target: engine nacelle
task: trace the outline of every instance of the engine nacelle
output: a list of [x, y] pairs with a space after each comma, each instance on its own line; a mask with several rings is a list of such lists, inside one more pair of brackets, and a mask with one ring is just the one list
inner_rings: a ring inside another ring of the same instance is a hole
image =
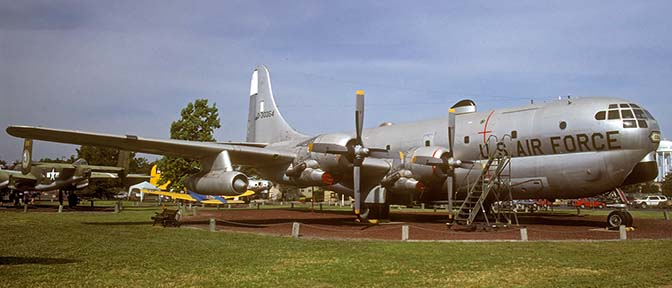
[[249, 182], [248, 178], [245, 174], [235, 171], [228, 171], [219, 170], [215, 171], [200, 172], [185, 179], [185, 185], [189, 190], [199, 194], [210, 195], [216, 195], [235, 196], [243, 193], [248, 190]]
[[412, 173], [412, 178], [426, 183], [443, 180], [447, 175], [447, 171], [444, 171], [442, 168], [438, 167], [420, 164], [416, 164], [414, 160], [416, 156], [430, 157], [445, 160], [443, 161], [448, 161], [448, 150], [442, 147], [434, 146], [425, 146], [411, 149], [408, 152], [404, 154], [403, 169], [408, 170]]
[[248, 190], [251, 190], [255, 192], [260, 192], [271, 189], [273, 187], [273, 183], [267, 180], [249, 180], [248, 185]]
[[306, 161], [291, 167], [285, 173], [286, 177], [285, 181], [294, 183], [295, 185], [308, 187], [309, 186], [320, 186], [331, 185], [335, 183], [334, 177], [329, 173], [322, 170], [316, 160], [308, 160]]
[[[309, 158], [313, 159], [319, 163], [319, 168], [333, 174], [345, 173], [352, 159], [348, 159], [343, 155], [332, 154], [324, 153], [312, 152]], [[338, 133], [333, 134], [326, 134], [318, 136], [313, 140], [312, 144], [332, 144], [336, 146], [347, 147], [351, 147], [351, 141], [355, 141], [351, 135]]]
[[412, 172], [408, 170], [399, 170], [386, 176], [381, 180], [381, 184], [385, 187], [392, 191], [396, 193], [408, 193], [419, 192], [423, 191], [425, 187], [423, 183], [413, 178]]

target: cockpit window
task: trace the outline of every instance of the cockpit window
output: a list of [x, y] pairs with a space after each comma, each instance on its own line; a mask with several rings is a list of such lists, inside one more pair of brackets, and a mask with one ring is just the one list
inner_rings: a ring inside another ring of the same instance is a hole
[[639, 109], [635, 109], [633, 110], [635, 115], [637, 119], [647, 119], [647, 118], [644, 112], [642, 111], [644, 110]]
[[648, 128], [648, 125], [646, 121], [644, 120], [638, 120], [639, 126], [641, 128]]
[[634, 116], [631, 110], [627, 109], [629, 110], [621, 110], [622, 118], [625, 119], [633, 119], [634, 117]]
[[609, 104], [609, 110], [605, 111], [604, 110], [596, 112], [594, 116], [596, 120], [618, 120], [623, 119], [622, 124], [624, 128], [648, 128], [648, 124], [647, 119], [655, 120], [648, 111], [635, 104], [629, 103], [631, 104], [620, 103], [622, 104]]
[[595, 119], [598, 120], [605, 120], [606, 118], [606, 111], [600, 111], [595, 114]]
[[636, 120], [624, 120], [623, 123], [623, 128], [637, 128], [637, 124]]
[[608, 120], [620, 119], [620, 115], [619, 110], [609, 110], [608, 113]]

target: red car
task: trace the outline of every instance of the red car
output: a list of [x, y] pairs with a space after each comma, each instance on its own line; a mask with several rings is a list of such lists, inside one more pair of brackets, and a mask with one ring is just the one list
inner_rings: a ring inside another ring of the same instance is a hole
[[574, 202], [574, 207], [579, 207], [583, 209], [588, 208], [595, 208], [602, 209], [606, 207], [606, 203], [590, 198], [581, 198], [583, 199], [579, 199]]

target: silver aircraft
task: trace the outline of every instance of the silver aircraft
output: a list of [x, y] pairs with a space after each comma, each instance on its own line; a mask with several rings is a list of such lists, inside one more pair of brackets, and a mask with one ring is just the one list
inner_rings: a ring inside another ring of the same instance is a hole
[[[102, 146], [145, 153], [178, 156], [201, 160], [201, 172], [190, 176], [185, 182], [189, 190], [202, 194], [235, 195], [244, 192], [250, 183], [247, 176], [233, 169], [234, 165], [253, 166], [265, 178], [277, 183], [302, 187], [319, 186], [354, 196], [355, 215], [377, 219], [388, 217], [390, 204], [405, 204], [410, 201], [421, 202], [449, 201], [469, 196], [474, 187], [494, 182], [492, 177], [478, 185], [478, 181], [491, 173], [493, 156], [508, 158], [507, 186], [511, 199], [568, 199], [593, 196], [616, 190], [620, 186], [652, 180], [658, 174], [654, 154], [660, 141], [660, 130], [657, 122], [643, 107], [624, 99], [596, 97], [565, 99], [553, 102], [479, 112], [472, 100], [461, 100], [451, 107], [447, 116], [428, 120], [401, 124], [385, 123], [376, 128], [363, 129], [364, 107], [364, 92], [356, 92], [355, 133], [329, 133], [310, 137], [299, 133], [285, 121], [275, 103], [268, 68], [259, 65], [252, 74], [246, 142], [212, 143], [152, 139], [129, 135], [124, 136], [26, 126], [9, 126], [6, 132], [16, 137], [72, 144]], [[632, 224], [632, 216], [626, 211], [615, 211], [607, 218], [610, 225]]]

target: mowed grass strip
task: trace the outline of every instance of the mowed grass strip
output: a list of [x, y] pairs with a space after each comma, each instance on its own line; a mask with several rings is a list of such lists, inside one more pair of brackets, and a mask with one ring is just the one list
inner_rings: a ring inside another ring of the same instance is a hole
[[577, 242], [573, 243], [413, 243], [373, 241], [310, 240], [225, 232], [212, 233], [202, 229], [152, 227], [150, 220], [153, 211], [125, 211], [119, 214], [99, 212], [93, 213], [22, 213], [9, 210], [0, 212], [0, 287], [54, 287], [58, 286], [93, 287], [129, 286], [164, 287], [266, 287], [280, 285], [284, 287], [443, 287], [448, 286], [481, 287], [523, 286], [530, 287], [618, 287], [625, 286], [638, 287], [665, 286], [672, 282], [672, 241]]

